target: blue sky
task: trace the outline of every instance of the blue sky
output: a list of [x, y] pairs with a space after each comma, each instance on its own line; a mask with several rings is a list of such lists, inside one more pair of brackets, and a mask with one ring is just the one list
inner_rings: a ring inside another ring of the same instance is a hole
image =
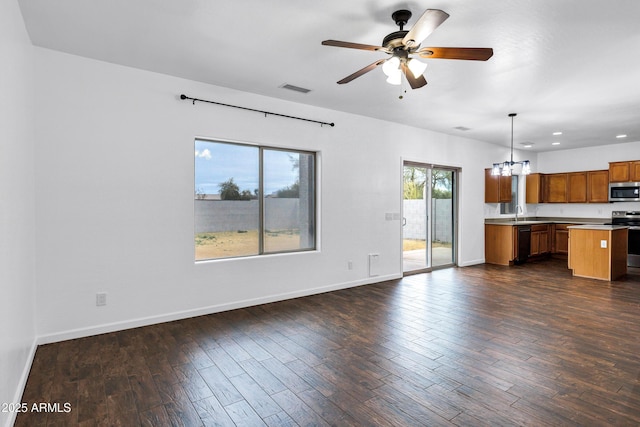
[[[209, 194], [219, 194], [219, 184], [232, 178], [239, 187], [240, 191], [249, 190], [252, 194], [258, 187], [259, 147], [195, 140], [195, 190]], [[294, 184], [298, 177], [298, 171], [292, 167], [291, 156], [297, 157], [296, 153], [292, 153], [276, 150], [265, 150], [264, 169], [264, 177], [265, 195]]]

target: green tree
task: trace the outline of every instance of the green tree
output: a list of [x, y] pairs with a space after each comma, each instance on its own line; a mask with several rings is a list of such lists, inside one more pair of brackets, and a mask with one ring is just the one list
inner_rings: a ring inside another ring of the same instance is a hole
[[452, 199], [452, 180], [453, 172], [451, 171], [442, 170], [434, 169], [432, 172], [432, 198], [439, 199]]
[[297, 179], [296, 182], [293, 184], [284, 188], [280, 189], [276, 191], [276, 196], [279, 198], [299, 198], [299, 182]]
[[426, 183], [426, 177], [424, 168], [409, 166], [404, 166], [404, 199], [423, 199], [424, 195], [424, 190]]
[[220, 184], [219, 185], [220, 192], [220, 196], [222, 200], [240, 200], [241, 196], [240, 191], [238, 185], [234, 182], [233, 177], [228, 180]]

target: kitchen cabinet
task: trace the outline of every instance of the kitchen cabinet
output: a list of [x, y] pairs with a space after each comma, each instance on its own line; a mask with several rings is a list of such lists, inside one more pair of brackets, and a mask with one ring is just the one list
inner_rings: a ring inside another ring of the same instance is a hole
[[538, 173], [534, 173], [526, 176], [526, 195], [525, 199], [527, 204], [536, 204], [545, 202], [544, 197], [544, 193], [545, 175]]
[[635, 161], [613, 162], [609, 162], [609, 178], [610, 182], [640, 182], [640, 159]]
[[530, 256], [535, 256], [547, 254], [550, 252], [550, 247], [549, 243], [550, 233], [549, 234], [550, 224], [538, 224], [531, 226], [531, 241]]
[[570, 203], [587, 203], [587, 172], [574, 172], [567, 174], [567, 201]]
[[506, 203], [511, 202], [511, 198], [512, 190], [511, 191], [512, 181], [511, 176], [491, 175], [491, 169], [485, 169], [485, 203]]
[[567, 203], [568, 177], [568, 173], [558, 173], [554, 174], [550, 174], [546, 175], [545, 184], [545, 193], [544, 200], [548, 203]]
[[596, 171], [587, 171], [587, 203], [608, 203], [609, 170], [600, 170]]
[[552, 252], [556, 254], [568, 254], [569, 242], [569, 236], [568, 227], [573, 224], [553, 224], [552, 228], [553, 232], [552, 239]]
[[516, 257], [517, 239], [517, 227], [506, 225], [497, 225], [485, 224], [485, 262], [491, 264], [506, 265], [510, 265]]
[[622, 227], [599, 225], [569, 226], [569, 248], [568, 265], [574, 276], [584, 277], [611, 281], [625, 275], [627, 271], [628, 228]]

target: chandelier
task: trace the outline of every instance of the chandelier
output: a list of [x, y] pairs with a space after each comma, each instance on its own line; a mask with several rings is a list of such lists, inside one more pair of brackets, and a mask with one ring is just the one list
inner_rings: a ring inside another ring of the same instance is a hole
[[521, 170], [521, 175], [527, 175], [531, 173], [530, 162], [529, 160], [514, 162], [513, 157], [513, 128], [514, 118], [518, 113], [511, 113], [507, 115], [511, 118], [511, 153], [510, 160], [508, 160], [503, 163], [493, 163], [491, 174], [492, 175], [512, 176], [512, 171], [515, 165], [521, 165], [522, 169]]

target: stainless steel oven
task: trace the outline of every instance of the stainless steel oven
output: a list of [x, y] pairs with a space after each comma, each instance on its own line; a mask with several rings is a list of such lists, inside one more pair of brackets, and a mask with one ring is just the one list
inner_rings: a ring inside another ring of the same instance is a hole
[[640, 267], [640, 211], [632, 211], [628, 212], [624, 211], [612, 211], [612, 224], [619, 225], [625, 225], [629, 227], [628, 238], [628, 266], [633, 267]]

